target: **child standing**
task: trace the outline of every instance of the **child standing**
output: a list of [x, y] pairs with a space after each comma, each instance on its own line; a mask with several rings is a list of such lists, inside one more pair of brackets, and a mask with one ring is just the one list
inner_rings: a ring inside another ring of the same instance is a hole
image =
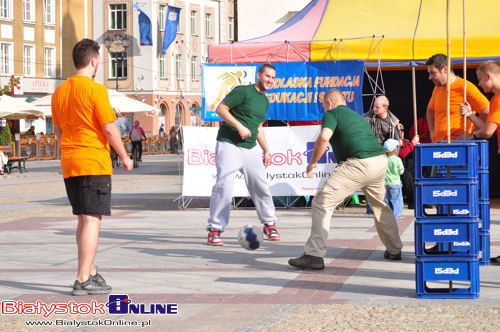
[[394, 139], [389, 139], [384, 142], [384, 148], [388, 161], [388, 166], [385, 178], [386, 194], [386, 202], [393, 211], [396, 219], [401, 218], [404, 205], [402, 191], [402, 186], [400, 176], [404, 171], [402, 160], [397, 156], [398, 152], [399, 142]]

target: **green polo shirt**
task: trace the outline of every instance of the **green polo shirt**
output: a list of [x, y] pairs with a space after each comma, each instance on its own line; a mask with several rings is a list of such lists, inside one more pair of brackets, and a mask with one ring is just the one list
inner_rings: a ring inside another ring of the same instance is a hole
[[349, 158], [363, 159], [380, 155], [385, 153], [383, 148], [373, 133], [369, 125], [363, 117], [346, 106], [341, 105], [325, 113], [322, 120], [322, 128], [330, 128], [333, 132], [330, 142], [337, 162], [342, 162]]
[[231, 143], [239, 147], [252, 148], [256, 145], [257, 134], [259, 125], [266, 120], [267, 113], [269, 105], [269, 101], [265, 94], [258, 92], [253, 84], [234, 88], [223, 100], [230, 109], [230, 113], [244, 126], [249, 129], [252, 135], [244, 140], [240, 137], [236, 128], [224, 122], [222, 124], [218, 132], [217, 139], [219, 141]]

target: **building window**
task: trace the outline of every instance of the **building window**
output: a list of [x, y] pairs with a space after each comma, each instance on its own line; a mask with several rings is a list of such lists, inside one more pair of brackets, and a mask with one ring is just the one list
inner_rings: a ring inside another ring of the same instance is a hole
[[13, 48], [11, 43], [1, 43], [0, 46], [0, 60], [1, 74], [13, 74]]
[[167, 79], [167, 59], [166, 54], [162, 54], [161, 53], [160, 58], [160, 79]]
[[126, 30], [127, 26], [127, 21], [126, 4], [110, 4], [109, 17], [109, 29], [114, 30]]
[[45, 48], [44, 69], [45, 77], [56, 77], [56, 60], [55, 56], [56, 56], [55, 48], [51, 47], [47, 47]]
[[191, 11], [191, 22], [190, 20], [191, 26], [191, 34], [194, 35], [198, 35], [197, 27], [198, 23], [197, 16], [197, 11]]
[[7, 19], [12, 19], [12, 0], [0, 0], [0, 18]]
[[32, 45], [24, 45], [23, 58], [23, 70], [24, 76], [35, 76], [35, 47]]
[[23, 0], [23, 20], [26, 22], [34, 22], [35, 20], [35, 9], [34, 0]]
[[207, 13], [205, 16], [205, 36], [207, 37], [211, 37], [213, 36], [212, 27], [212, 14]]
[[178, 80], [182, 80], [182, 55], [178, 54], [176, 55], [175, 70], [176, 79]]
[[229, 17], [228, 20], [228, 40], [233, 41], [234, 39], [234, 19], [233, 17]]
[[184, 16], [179, 14], [178, 24], [177, 27], [177, 31], [175, 32], [180, 33], [182, 33], [182, 26], [183, 22], [182, 17]]
[[198, 71], [199, 73], [198, 66], [199, 68], [198, 58], [197, 56], [192, 56], [191, 59], [191, 79], [194, 81], [199, 80]]
[[44, 0], [44, 23], [47, 24], [55, 24], [55, 0]]
[[127, 53], [125, 52], [114, 52], [109, 54], [111, 59], [110, 63], [111, 67], [109, 71], [110, 75], [110, 78], [119, 78], [123, 79], [127, 78]]
[[159, 8], [159, 13], [160, 27], [160, 31], [164, 31], [165, 30], [166, 16], [167, 10], [167, 6], [165, 5], [160, 5]]

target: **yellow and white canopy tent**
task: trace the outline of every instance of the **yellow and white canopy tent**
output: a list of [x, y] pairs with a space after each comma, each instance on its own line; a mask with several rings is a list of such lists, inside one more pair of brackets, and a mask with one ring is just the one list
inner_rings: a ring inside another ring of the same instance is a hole
[[373, 91], [373, 96], [385, 93], [381, 69], [412, 69], [414, 121], [416, 128], [416, 99], [415, 66], [424, 66], [427, 59], [438, 52], [448, 54], [454, 64], [480, 63], [486, 60], [500, 60], [500, 21], [495, 17], [500, 11], [500, 0], [407, 0], [403, 1], [383, 0], [372, 1], [360, 0], [312, 0], [308, 5], [282, 26], [269, 34], [258, 38], [227, 44], [209, 45], [209, 62], [221, 63], [292, 62], [364, 59], [366, 68], [376, 68], [377, 72], [373, 79], [366, 71], [369, 84]]
[[[446, 53], [447, 40], [446, 27], [446, 0], [407, 0], [403, 1], [383, 0], [372, 1], [360, 0], [312, 0], [306, 7], [282, 26], [268, 35], [248, 40], [225, 44], [213, 45], [209, 47], [209, 62], [226, 63], [267, 62], [284, 62], [364, 59], [368, 66], [376, 66], [380, 60], [382, 66], [389, 67], [410, 66], [415, 59], [418, 64], [424, 64], [425, 60], [437, 53]], [[500, 20], [495, 18], [500, 11], [500, 0], [483, 0], [479, 1], [467, 0], [465, 3], [467, 35], [467, 57], [469, 62], [481, 62], [487, 59], [500, 60]], [[463, 0], [450, 0], [450, 25], [451, 58], [458, 59], [463, 57]]]

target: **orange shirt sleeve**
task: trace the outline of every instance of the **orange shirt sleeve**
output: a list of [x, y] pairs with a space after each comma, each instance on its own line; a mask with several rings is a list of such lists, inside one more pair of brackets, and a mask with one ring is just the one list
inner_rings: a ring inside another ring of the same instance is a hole
[[117, 119], [111, 106], [109, 100], [109, 98], [106, 87], [102, 85], [98, 85], [94, 92], [94, 98], [96, 114], [98, 120], [101, 126], [113, 122]]
[[467, 100], [471, 106], [473, 110], [477, 112], [477, 113], [481, 112], [481, 110], [488, 106], [489, 102], [488, 100], [479, 90], [473, 83], [467, 81]]
[[500, 92], [499, 92], [491, 99], [490, 106], [490, 111], [488, 115], [487, 120], [489, 122], [493, 122], [499, 124], [500, 124]]

